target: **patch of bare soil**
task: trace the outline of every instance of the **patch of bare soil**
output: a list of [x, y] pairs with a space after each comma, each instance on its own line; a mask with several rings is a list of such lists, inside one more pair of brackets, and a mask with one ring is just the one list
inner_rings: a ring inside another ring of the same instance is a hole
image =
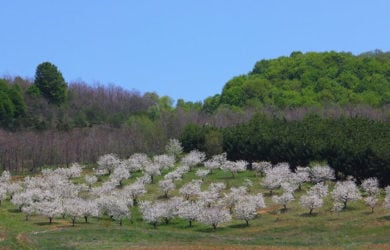
[[259, 214], [263, 214], [277, 210], [281, 209], [280, 208], [280, 206], [278, 205], [273, 205], [275, 206], [267, 207], [262, 209], [258, 209], [257, 212]]

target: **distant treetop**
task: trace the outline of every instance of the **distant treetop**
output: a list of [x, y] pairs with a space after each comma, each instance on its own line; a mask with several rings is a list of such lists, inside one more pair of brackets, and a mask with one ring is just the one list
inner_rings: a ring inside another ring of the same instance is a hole
[[49, 62], [43, 62], [37, 66], [35, 77], [34, 85], [38, 88], [41, 94], [47, 99], [49, 103], [57, 104], [57, 105], [61, 104], [65, 101], [66, 97], [67, 90], [67, 86], [61, 72], [57, 68], [57, 67]]
[[335, 105], [340, 106], [352, 104], [363, 104], [374, 107], [380, 107], [390, 103], [390, 52], [383, 52], [379, 50], [371, 51], [356, 56], [350, 53], [333, 51], [320, 53], [314, 52], [305, 53], [293, 51], [289, 57], [281, 57], [274, 59], [258, 61], [250, 73], [235, 77], [226, 83], [221, 94], [206, 99], [203, 107], [205, 111], [213, 111], [221, 105], [240, 107], [254, 107], [273, 106], [281, 108], [289, 108], [309, 106]]

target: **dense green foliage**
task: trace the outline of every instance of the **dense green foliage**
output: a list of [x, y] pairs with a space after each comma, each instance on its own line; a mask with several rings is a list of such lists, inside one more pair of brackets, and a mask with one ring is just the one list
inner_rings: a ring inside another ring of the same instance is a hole
[[350, 53], [325, 52], [321, 53], [310, 52], [308, 53], [294, 52], [288, 57], [280, 57], [276, 59], [264, 60], [257, 62], [252, 71], [248, 74], [235, 77], [226, 83], [221, 94], [206, 99], [204, 107], [205, 111], [213, 111], [221, 105], [227, 105], [239, 107], [252, 107], [275, 106], [281, 108], [290, 107], [320, 106], [327, 105], [365, 104], [376, 108], [390, 103], [390, 52], [384, 53], [380, 51], [375, 51], [355, 56]]
[[0, 79], [0, 125], [7, 128], [13, 127], [15, 125], [16, 119], [24, 115], [26, 111], [26, 106], [24, 100], [22, 96], [20, 87], [17, 85], [10, 85], [5, 81]]
[[57, 68], [57, 67], [49, 62], [45, 62], [38, 65], [36, 71], [34, 84], [39, 90], [43, 96], [47, 99], [49, 103], [57, 104], [61, 104], [65, 102], [67, 91], [67, 85], [61, 73]]
[[[332, 119], [324, 118], [314, 115], [309, 115], [305, 119], [297, 121], [288, 121], [276, 118], [272, 119], [258, 114], [248, 123], [220, 130], [223, 135], [220, 145], [232, 160], [244, 159], [251, 161], [289, 162], [292, 166], [305, 166], [314, 161], [325, 161], [338, 172], [338, 177], [342, 178], [349, 174], [361, 179], [376, 175], [383, 185], [390, 184], [390, 123], [359, 118], [346, 118]], [[184, 130], [181, 137], [184, 149], [188, 151], [188, 147], [194, 147], [207, 152], [206, 145], [207, 133], [212, 129], [208, 127], [202, 127], [194, 125], [189, 125]]]

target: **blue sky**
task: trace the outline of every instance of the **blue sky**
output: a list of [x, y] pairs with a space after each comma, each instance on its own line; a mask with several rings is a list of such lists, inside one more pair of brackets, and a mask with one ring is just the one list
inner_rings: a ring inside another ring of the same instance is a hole
[[136, 90], [142, 93], [154, 91], [161, 95], [168, 95], [175, 100], [182, 98], [188, 101], [202, 101], [207, 97], [221, 92], [223, 85], [234, 76], [249, 72], [257, 60], [287, 56], [293, 51], [347, 51], [356, 54], [376, 49], [390, 52], [390, 1], [386, 0], [267, 0], [187, 0], [147, 0], [143, 1], [123, 0], [69, 0], [63, 1], [41, 0], [14, 0], [1, 2], [0, 29], [0, 76], [20, 76], [33, 79], [37, 64], [46, 61], [52, 62], [59, 68], [67, 82], [82, 81], [92, 85], [96, 83], [118, 85], [129, 90]]

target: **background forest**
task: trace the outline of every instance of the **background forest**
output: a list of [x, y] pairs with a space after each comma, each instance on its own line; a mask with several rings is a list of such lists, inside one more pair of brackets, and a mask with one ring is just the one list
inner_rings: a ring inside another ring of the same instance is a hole
[[65, 166], [73, 162], [94, 163], [102, 154], [115, 153], [123, 159], [136, 152], [162, 153], [169, 138], [179, 138], [186, 152], [196, 148], [205, 152], [209, 156], [227, 151], [228, 159], [243, 159], [250, 162], [255, 161], [288, 162], [292, 167], [309, 165], [313, 161], [327, 162], [337, 173], [339, 179], [351, 174], [359, 179], [376, 176], [383, 186], [390, 183], [390, 109], [390, 53], [377, 50], [357, 55], [341, 52], [308, 53], [294, 52], [288, 57], [259, 61], [249, 73], [235, 77], [226, 83], [221, 93], [207, 98], [202, 102], [187, 102], [179, 98], [175, 106], [171, 98], [153, 93], [142, 94], [115, 86], [91, 85], [81, 82], [66, 83], [61, 73], [56, 66], [48, 62], [38, 65], [34, 79], [24, 79], [20, 77], [10, 77], [0, 80], [0, 164], [2, 169], [17, 172], [37, 172], [45, 165]]

